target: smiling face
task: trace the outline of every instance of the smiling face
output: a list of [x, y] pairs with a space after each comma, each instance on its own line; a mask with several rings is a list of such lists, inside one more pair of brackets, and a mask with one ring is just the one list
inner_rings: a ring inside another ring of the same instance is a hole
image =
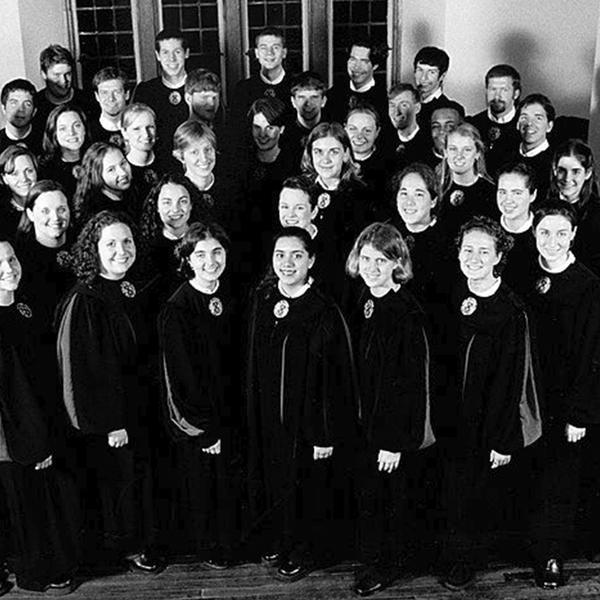
[[284, 227], [296, 226], [309, 231], [312, 218], [316, 215], [316, 210], [311, 209], [310, 199], [308, 194], [302, 190], [286, 188], [284, 187], [280, 193], [279, 198], [278, 208], [280, 224]]
[[491, 112], [496, 118], [501, 117], [509, 113], [513, 108], [515, 102], [519, 95], [519, 90], [514, 89], [514, 83], [512, 77], [508, 76], [502, 76], [500, 77], [489, 77], [486, 89], [486, 98], [487, 104]]
[[397, 209], [404, 223], [408, 226], [410, 230], [416, 231], [424, 229], [431, 223], [432, 219], [431, 212], [438, 200], [432, 197], [423, 178], [417, 173], [409, 173], [402, 178], [396, 199]]
[[272, 259], [272, 263], [273, 269], [280, 282], [288, 291], [292, 293], [302, 287], [308, 281], [308, 272], [314, 263], [314, 257], [310, 257], [303, 243], [299, 238], [293, 237], [281, 237], [276, 241], [273, 252]]
[[457, 111], [451, 108], [440, 108], [433, 111], [431, 118], [431, 135], [435, 151], [440, 155], [444, 154], [446, 139], [448, 134], [457, 127], [460, 121], [460, 117]]
[[0, 243], [0, 294], [12, 296], [15, 290], [17, 290], [21, 277], [22, 271], [21, 266], [15, 254], [13, 247], [9, 242], [4, 241]]
[[183, 163], [185, 172], [192, 177], [205, 178], [210, 176], [215, 166], [216, 160], [216, 151], [211, 141], [204, 137], [197, 140], [192, 140], [181, 153], [181, 162]]
[[352, 46], [350, 54], [347, 61], [347, 71], [351, 81], [358, 90], [373, 78], [373, 73], [379, 66], [372, 63], [370, 56], [370, 49], [362, 46]]
[[186, 226], [190, 217], [192, 207], [189, 192], [184, 186], [174, 183], [166, 183], [160, 190], [157, 200], [157, 210], [160, 218], [165, 228], [173, 232], [178, 231]]
[[110, 193], [114, 193], [120, 195], [131, 187], [131, 167], [121, 151], [115, 148], [107, 151], [103, 159], [102, 168], [103, 191]]
[[282, 66], [283, 61], [287, 55], [287, 50], [283, 45], [283, 41], [279, 36], [271, 35], [263, 35], [258, 37], [257, 42], [257, 46], [255, 49], [255, 56], [264, 71], [268, 71], [275, 70]]
[[70, 212], [66, 196], [61, 191], [56, 190], [41, 193], [35, 201], [33, 208], [26, 208], [26, 215], [33, 224], [36, 240], [40, 243], [47, 246], [53, 246], [60, 245], [60, 242], [64, 242], [70, 219]]
[[338, 179], [341, 177], [344, 160], [348, 160], [349, 153], [344, 148], [341, 142], [331, 136], [327, 136], [313, 141], [311, 152], [312, 162], [317, 173], [324, 181]]
[[562, 215], [547, 215], [539, 222], [534, 231], [537, 249], [544, 263], [549, 267], [562, 263], [566, 260], [576, 233], [576, 230], [568, 219]]
[[26, 155], [22, 155], [15, 158], [12, 172], [3, 174], [2, 178], [4, 182], [9, 188], [12, 193], [14, 198], [21, 204], [23, 204], [30, 190], [37, 181], [37, 171], [30, 157]]
[[35, 109], [32, 95], [29, 91], [16, 89], [10, 92], [7, 97], [3, 109], [6, 121], [16, 128], [26, 128], [30, 123], [35, 113]]
[[503, 173], [499, 176], [496, 197], [498, 206], [503, 216], [507, 219], [513, 221], [525, 221], [529, 216], [531, 204], [535, 200], [537, 191], [530, 192], [526, 178], [519, 173]]
[[420, 95], [421, 99], [426, 99], [434, 93], [442, 85], [445, 74], [440, 75], [439, 67], [419, 62], [416, 66], [414, 73], [415, 85]]
[[197, 242], [192, 253], [190, 255], [187, 260], [194, 274], [193, 279], [203, 287], [211, 289], [216, 283], [224, 272], [226, 265], [226, 250], [219, 241], [213, 238], [209, 238]]
[[148, 112], [140, 112], [134, 116], [128, 126], [122, 129], [122, 134], [124, 139], [129, 145], [131, 149], [143, 152], [149, 152], [153, 149], [156, 139], [156, 126], [154, 116]]
[[185, 72], [185, 61], [189, 55], [189, 50], [183, 48], [182, 40], [178, 39], [167, 39], [159, 41], [159, 51], [155, 51], [156, 57], [160, 64], [163, 72], [166, 76], [176, 80], [182, 78]]
[[548, 133], [552, 130], [553, 122], [549, 121], [545, 108], [540, 103], [534, 103], [522, 107], [520, 111], [517, 126], [524, 146], [526, 150], [534, 149], [546, 141]]
[[103, 228], [98, 243], [98, 251], [101, 275], [107, 279], [116, 280], [122, 279], [134, 263], [136, 256], [136, 249], [131, 230], [125, 223], [114, 223]]
[[561, 198], [571, 203], [575, 203], [579, 200], [582, 189], [586, 181], [590, 179], [592, 175], [592, 169], [585, 169], [579, 160], [573, 155], [562, 156], [553, 172]]
[[72, 90], [72, 67], [67, 63], [53, 63], [45, 72], [42, 70], [41, 74], [50, 93], [57, 98], [67, 98], [70, 94]]
[[483, 287], [491, 286], [495, 282], [494, 268], [500, 261], [502, 256], [497, 252], [494, 238], [485, 231], [475, 229], [467, 232], [463, 235], [459, 252], [459, 261], [461, 270], [463, 274], [468, 280], [477, 282]]
[[79, 152], [83, 145], [85, 140], [85, 126], [80, 116], [77, 112], [68, 111], [59, 115], [56, 121], [56, 138], [59, 148], [73, 152]]
[[258, 150], [262, 152], [266, 152], [275, 149], [279, 144], [280, 137], [284, 130], [284, 126], [271, 125], [263, 113], [259, 113], [254, 115], [252, 123], [252, 134], [254, 142]]
[[346, 123], [345, 128], [350, 140], [354, 155], [359, 158], [363, 156], [368, 156], [374, 149], [375, 143], [380, 131], [373, 116], [367, 113], [356, 112], [349, 117]]
[[370, 244], [365, 244], [360, 251], [358, 261], [358, 268], [359, 274], [365, 283], [376, 295], [389, 289], [395, 286], [393, 276], [394, 270], [398, 266], [398, 262], [387, 258], [381, 251], [377, 250]]
[[129, 92], [125, 90], [124, 82], [120, 79], [102, 81], [98, 84], [98, 88], [95, 93], [95, 97], [101, 108], [102, 113], [110, 117], [116, 117], [122, 113], [126, 105], [129, 98]]
[[480, 155], [478, 151], [474, 140], [468, 136], [464, 136], [457, 132], [452, 132], [447, 136], [446, 153], [448, 165], [452, 172], [459, 175], [475, 172], [475, 164]]

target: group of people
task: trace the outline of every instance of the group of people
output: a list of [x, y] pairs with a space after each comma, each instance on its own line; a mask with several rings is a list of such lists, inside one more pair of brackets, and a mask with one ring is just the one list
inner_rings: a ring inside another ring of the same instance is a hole
[[20, 588], [52, 594], [70, 593], [79, 566], [121, 564], [138, 573], [159, 573], [170, 556], [193, 552], [208, 568], [223, 569], [246, 559], [262, 560], [280, 580], [293, 581], [344, 558], [360, 559], [353, 590], [362, 597], [386, 588], [404, 573], [417, 545], [434, 547], [444, 586], [457, 591], [470, 585], [492, 549], [489, 537], [510, 529], [530, 556], [537, 585], [550, 590], [566, 583], [564, 564], [576, 531], [590, 560], [600, 561], [598, 427], [600, 420], [600, 208], [593, 157], [582, 126], [571, 135], [555, 135], [555, 108], [538, 92], [521, 99], [520, 73], [510, 65], [494, 65], [485, 76], [487, 109], [471, 117], [442, 91], [450, 59], [440, 48], [423, 47], [414, 59], [414, 81], [387, 86], [375, 73], [386, 59], [388, 47], [357, 38], [348, 49], [347, 80], [328, 89], [319, 73], [305, 72], [292, 77], [285, 71], [286, 41], [281, 31], [268, 27], [255, 36], [258, 73], [237, 84], [229, 111], [222, 105], [220, 77], [204, 68], [186, 72], [187, 42], [181, 31], [162, 31], [155, 41], [161, 75], [130, 90], [127, 75], [110, 66], [93, 77], [93, 99], [73, 85], [73, 57], [56, 44], [41, 52], [42, 91], [21, 78], [4, 84], [0, 97], [7, 125], [0, 133], [0, 494], [0, 595], [9, 591], [12, 571]]

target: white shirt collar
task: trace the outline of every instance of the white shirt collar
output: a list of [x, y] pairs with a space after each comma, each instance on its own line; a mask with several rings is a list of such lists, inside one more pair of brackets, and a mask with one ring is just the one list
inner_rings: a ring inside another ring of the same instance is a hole
[[261, 70], [259, 73], [261, 80], [265, 83], [272, 86], [277, 85], [281, 83], [285, 77], [286, 73], [284, 68], [278, 77], [274, 80], [271, 80], [265, 77]]
[[509, 122], [515, 117], [516, 113], [516, 109], [513, 105], [513, 107], [506, 115], [499, 117], [495, 117], [492, 113], [488, 107], [487, 114], [489, 119], [493, 122], [499, 124], [504, 124]]
[[532, 227], [533, 221], [533, 213], [529, 213], [527, 220], [521, 227], [516, 230], [512, 229], [507, 225], [505, 215], [501, 215], [500, 221], [503, 228], [509, 233], [514, 234], [518, 234], [523, 233], [527, 231]]
[[283, 290], [280, 280], [277, 284], [280, 294], [287, 298], [297, 298], [303, 295], [311, 286], [312, 282], [312, 278], [309, 276], [309, 280], [292, 295], [289, 294]]
[[521, 144], [519, 147], [519, 153], [524, 157], [534, 157], [540, 154], [549, 148], [549, 143], [547, 138], [543, 143], [529, 151], [523, 152]]
[[471, 292], [477, 296], [482, 297], [490, 297], [494, 295], [498, 290], [501, 284], [501, 278], [498, 278], [496, 282], [488, 289], [481, 292], [475, 291], [470, 287], [469, 282], [467, 282], [468, 288]]
[[545, 267], [542, 261], [542, 257], [538, 254], [538, 261], [541, 268], [545, 271], [549, 273], [562, 273], [571, 265], [576, 262], [576, 258], [570, 250], [565, 264], [558, 269], [555, 270]]
[[350, 88], [353, 92], [362, 93], [368, 91], [373, 88], [376, 84], [376, 83], [373, 77], [368, 81], [368, 82], [359, 89], [357, 89], [351, 79], [349, 82], [350, 86]]
[[30, 124], [27, 129], [27, 131], [24, 135], [19, 138], [15, 138], [8, 130], [9, 129], [5, 128], [5, 133], [7, 138], [12, 141], [18, 142], [30, 135], [30, 134], [32, 130], [32, 125]]
[[443, 92], [441, 87], [438, 87], [437, 90], [425, 99], [420, 100], [421, 104], [425, 104], [429, 103], [435, 99], [440, 98]]
[[399, 138], [401, 142], [405, 143], [410, 141], [415, 138], [415, 137], [418, 133], [420, 129], [418, 123], [415, 129], [411, 134], [407, 136], [403, 136], [399, 130], [397, 132], [398, 138]]

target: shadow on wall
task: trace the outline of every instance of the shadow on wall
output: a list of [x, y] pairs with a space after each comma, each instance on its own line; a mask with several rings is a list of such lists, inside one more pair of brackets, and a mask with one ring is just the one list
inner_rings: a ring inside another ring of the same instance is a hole
[[[418, 49], [427, 46], [435, 45], [433, 38], [433, 32], [430, 24], [425, 21], [417, 21], [410, 29], [411, 35], [410, 46]], [[410, 57], [411, 64], [414, 57]]]

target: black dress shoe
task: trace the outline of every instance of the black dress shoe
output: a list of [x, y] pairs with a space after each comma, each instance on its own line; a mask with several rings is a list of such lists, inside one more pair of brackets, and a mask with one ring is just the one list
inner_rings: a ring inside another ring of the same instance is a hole
[[475, 572], [471, 564], [466, 561], [460, 561], [453, 564], [445, 576], [442, 580], [442, 585], [452, 591], [460, 591], [465, 589], [473, 583], [475, 579]]
[[214, 570], [226, 570], [232, 566], [231, 562], [227, 559], [219, 557], [212, 557], [202, 561], [203, 565]]
[[128, 566], [130, 571], [135, 572], [149, 574], [155, 574], [160, 572], [164, 569], [165, 565], [148, 557], [145, 553], [141, 553], [132, 557], [128, 557], [127, 560]]
[[357, 579], [354, 589], [355, 593], [361, 596], [368, 596], [378, 591], [385, 589], [389, 583], [383, 575], [382, 571], [381, 571], [375, 567], [369, 567]]
[[67, 595], [73, 592], [75, 588], [73, 579], [68, 579], [63, 581], [50, 583], [45, 589], [44, 592], [47, 595], [58, 596]]
[[566, 581], [564, 574], [562, 560], [555, 558], [551, 558], [546, 563], [536, 570], [536, 584], [543, 589], [555, 589], [564, 585]]
[[315, 567], [314, 563], [308, 560], [299, 561], [299, 560], [288, 558], [283, 560], [277, 570], [277, 578], [283, 581], [293, 582], [303, 578], [311, 572]]
[[277, 552], [270, 553], [266, 553], [261, 556], [261, 562], [269, 567], [273, 567], [278, 565], [281, 560], [281, 555]]
[[0, 596], [2, 596], [6, 594], [12, 589], [13, 585], [11, 582], [6, 579], [1, 579], [0, 582]]

